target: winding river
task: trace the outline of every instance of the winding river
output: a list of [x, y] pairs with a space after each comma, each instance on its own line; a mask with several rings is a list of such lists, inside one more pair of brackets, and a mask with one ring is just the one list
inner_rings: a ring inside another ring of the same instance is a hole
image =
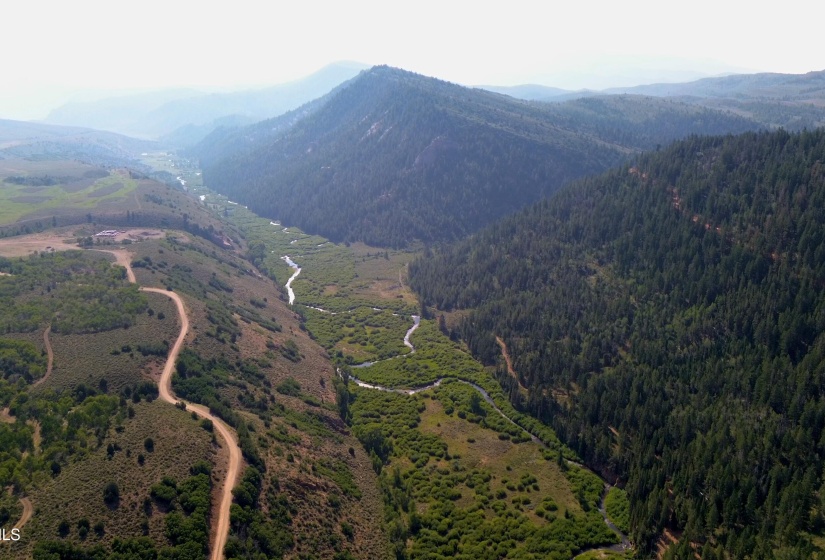
[[[495, 403], [487, 391], [475, 383], [455, 378], [440, 378], [433, 382], [423, 386], [404, 389], [387, 387], [376, 384], [367, 383], [350, 374], [348, 379], [362, 388], [408, 395], [412, 395], [439, 387], [444, 381], [451, 380], [473, 387], [491, 407], [503, 418], [529, 435], [532, 441], [542, 447], [548, 447], [542, 440], [519, 425], [502, 411]], [[620, 538], [621, 543], [608, 547], [598, 547], [590, 550], [624, 551], [632, 547], [628, 538], [607, 516], [605, 505], [606, 496], [612, 486], [606, 483], [605, 484], [599, 507], [599, 511], [608, 527]], [[417, 315], [412, 315], [413, 325], [407, 330], [403, 339], [403, 344], [411, 350], [408, 354], [402, 354], [388, 359], [392, 359], [412, 355], [416, 350], [411, 341], [411, 336], [420, 325], [422, 319]], [[289, 279], [285, 286], [288, 292], [290, 305], [294, 304], [295, 295], [291, 285], [302, 269], [287, 255], [280, 258], [296, 271]], [[352, 368], [368, 368], [379, 361], [353, 365]], [[336, 314], [319, 307], [309, 307], [320, 312]], [[583, 468], [587, 468], [583, 465], [568, 459], [568, 463]], [[342, 375], [339, 368], [337, 374]], [[288, 228], [283, 228], [285, 234]]]
[[419, 327], [420, 323], [420, 316], [416, 315], [411, 315], [414, 322], [413, 326], [407, 331], [403, 340], [404, 345], [411, 349], [410, 354], [415, 353], [415, 348], [411, 342], [410, 338], [414, 331]]
[[295, 300], [295, 295], [294, 291], [291, 286], [292, 282], [295, 280], [302, 270], [295, 262], [291, 260], [289, 256], [284, 256], [280, 258], [285, 261], [288, 266], [295, 269], [295, 273], [291, 276], [285, 285], [288, 292], [289, 300], [289, 304], [292, 305]]

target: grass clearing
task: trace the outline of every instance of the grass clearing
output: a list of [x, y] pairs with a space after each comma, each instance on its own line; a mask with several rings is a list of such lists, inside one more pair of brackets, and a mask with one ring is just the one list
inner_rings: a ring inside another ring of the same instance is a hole
[[173, 343], [180, 328], [174, 303], [161, 295], [148, 293], [147, 297], [152, 315], [146, 313], [138, 316], [137, 323], [128, 329], [116, 329], [100, 333], [64, 335], [53, 333], [50, 337], [55, 356], [52, 376], [40, 386], [38, 390], [56, 390], [71, 389], [81, 384], [97, 389], [102, 378], [106, 380], [109, 391], [116, 392], [128, 385], [135, 385], [141, 382], [154, 379], [152, 372], [157, 371], [165, 356], [143, 355], [137, 346], [161, 345], [165, 342]]
[[129, 176], [128, 171], [106, 171], [96, 167], [68, 162], [40, 162], [42, 165], [32, 165], [32, 162], [19, 163], [13, 162], [0, 166], [0, 225], [9, 224], [20, 220], [33, 213], [47, 213], [53, 211], [64, 214], [67, 210], [83, 211], [92, 209], [102, 203], [126, 198], [137, 186], [137, 182]]
[[628, 533], [630, 529], [630, 504], [626, 492], [622, 489], [615, 487], [611, 487], [605, 498], [605, 508], [608, 516], [613, 523], [623, 532]]
[[[450, 455], [459, 455], [467, 468], [483, 468], [493, 475], [491, 487], [494, 493], [500, 490], [507, 492], [509, 497], [520, 495], [531, 497], [531, 505], [524, 509], [532, 514], [543, 497], [549, 495], [558, 506], [560, 515], [566, 510], [576, 515], [582, 514], [581, 506], [571, 491], [569, 483], [554, 461], [545, 460], [540, 446], [531, 442], [514, 444], [509, 440], [501, 440], [496, 431], [445, 413], [443, 404], [434, 399], [425, 399], [426, 409], [422, 416], [420, 427], [422, 432], [434, 434], [447, 443]], [[532, 491], [532, 486], [522, 491], [518, 491], [518, 481], [523, 473], [530, 473], [536, 477], [539, 491]], [[509, 483], [515, 483], [515, 491], [507, 489]], [[532, 515], [533, 521], [542, 522], [539, 517]]]

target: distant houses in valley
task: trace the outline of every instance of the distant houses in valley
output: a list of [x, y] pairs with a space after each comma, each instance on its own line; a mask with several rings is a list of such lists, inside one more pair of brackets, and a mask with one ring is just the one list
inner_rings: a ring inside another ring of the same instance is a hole
[[112, 238], [117, 236], [117, 235], [126, 233], [125, 231], [115, 230], [104, 230], [95, 234], [95, 237], [110, 237]]

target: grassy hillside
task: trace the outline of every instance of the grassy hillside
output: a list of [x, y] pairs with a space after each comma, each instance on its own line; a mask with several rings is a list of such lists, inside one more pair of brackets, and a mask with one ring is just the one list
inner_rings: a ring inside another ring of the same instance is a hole
[[[58, 540], [88, 547], [111, 544], [115, 538], [136, 538], [146, 535], [156, 544], [169, 544], [163, 532], [165, 513], [154, 505], [147, 515], [143, 502], [150, 497], [150, 487], [166, 477], [182, 480], [188, 477], [190, 467], [200, 460], [216, 463], [219, 449], [211, 443], [211, 436], [186, 413], [164, 403], [142, 401], [131, 405], [133, 416], [108, 433], [98, 447], [81, 460], [69, 463], [55, 476], [30, 493], [30, 498], [35, 507], [35, 515], [23, 532], [24, 537], [14, 549], [13, 557], [27, 557], [37, 543]], [[103, 499], [103, 489], [111, 481], [118, 485], [120, 497], [117, 507], [109, 507]], [[152, 453], [146, 450], [144, 443], [150, 437], [155, 443]], [[89, 521], [89, 530], [84, 538], [81, 528], [83, 518]], [[61, 522], [69, 525], [65, 538], [61, 536]], [[118, 447], [111, 456], [107, 450], [110, 445]], [[94, 530], [101, 523], [104, 530]]]
[[[211, 215], [199, 201], [187, 195], [181, 188], [178, 180], [176, 189], [150, 178], [145, 174], [127, 169], [109, 169], [73, 161], [8, 159], [0, 161], [0, 238], [41, 231], [69, 231], [66, 226], [83, 225], [64, 237], [85, 237], [87, 245], [112, 243], [111, 239], [94, 237], [100, 230], [131, 228], [178, 228], [211, 241], [220, 246], [233, 243], [231, 232], [224, 232], [219, 217]], [[140, 237], [140, 231], [133, 231], [133, 239]], [[121, 243], [123, 235], [115, 240]]]
[[[384, 557], [385, 549], [381, 525], [373, 513], [380, 510], [373, 476], [364, 473], [366, 457], [348, 452], [356, 443], [339, 422], [334, 404], [333, 372], [325, 352], [314, 344], [299, 325], [294, 314], [281, 303], [282, 294], [270, 280], [261, 276], [249, 263], [194, 236], [186, 242], [167, 241], [140, 244], [130, 247], [139, 284], [166, 286], [185, 296], [194, 332], [172, 385], [176, 392], [189, 400], [206, 403], [247, 435], [250, 447], [244, 448], [247, 462], [260, 472], [260, 496], [254, 501], [266, 520], [266, 533], [242, 524], [234, 526], [229, 548], [241, 558], [257, 549], [296, 558], [302, 554], [330, 557], [336, 551], [349, 550], [358, 557]], [[350, 541], [342, 535], [340, 526], [332, 522], [345, 512], [358, 537]]]
[[[815, 557], [822, 554], [809, 534], [823, 532], [821, 499], [823, 407], [822, 389], [823, 263], [822, 199], [825, 194], [821, 164], [825, 157], [825, 133], [817, 131], [793, 135], [784, 132], [690, 139], [607, 174], [584, 181], [454, 247], [410, 264], [411, 284], [428, 304], [445, 310], [464, 309], [455, 331], [484, 363], [497, 366], [499, 379], [516, 403], [552, 424], [561, 438], [601, 472], [626, 484], [633, 538], [643, 550], [650, 550], [660, 530], [684, 531], [675, 557], [691, 557], [693, 542], [705, 557]], [[526, 399], [507, 370], [496, 337], [506, 343], [517, 379], [529, 392]]]
[[[163, 514], [142, 513], [139, 507], [163, 474], [185, 473], [198, 461], [217, 462], [210, 436], [186, 414], [167, 404], [161, 411], [153, 401], [159, 391], [144, 370], [147, 361], [139, 354], [112, 364], [105, 361], [113, 349], [123, 356], [123, 344], [141, 346], [156, 344], [163, 329], [146, 328], [149, 301], [99, 252], [70, 251], [0, 259], [4, 339], [0, 343], [0, 406], [3, 410], [0, 448], [2, 485], [9, 490], [9, 497], [31, 505], [33, 515], [20, 531], [24, 538], [6, 545], [13, 558], [41, 557], [35, 549], [52, 539], [69, 547], [77, 544], [109, 546], [115, 539], [147, 535], [152, 546], [169, 546], [163, 531]], [[0, 514], [15, 523], [22, 511], [5, 503]], [[157, 446], [148, 451], [147, 438], [157, 439]]]

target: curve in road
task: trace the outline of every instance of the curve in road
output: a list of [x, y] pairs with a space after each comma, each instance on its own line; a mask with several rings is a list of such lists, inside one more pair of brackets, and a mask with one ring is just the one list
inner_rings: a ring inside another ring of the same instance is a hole
[[14, 525], [14, 529], [22, 529], [25, 524], [32, 518], [34, 512], [32, 503], [29, 498], [24, 497], [19, 500], [23, 508], [23, 511], [20, 520]]
[[[170, 351], [158, 384], [160, 398], [169, 403], [185, 402], [187, 410], [195, 412], [198, 416], [212, 421], [214, 428], [225, 442], [229, 450], [229, 464], [221, 495], [221, 501], [216, 523], [213, 529], [216, 538], [212, 544], [211, 560], [222, 560], [224, 556], [223, 552], [229, 534], [230, 512], [233, 497], [232, 490], [239, 476], [242, 455], [233, 431], [224, 421], [211, 413], [208, 408], [202, 405], [190, 403], [177, 398], [171, 390], [171, 381], [177, 359], [189, 330], [189, 320], [182, 300], [177, 293], [165, 289], [146, 287], [141, 287], [140, 291], [160, 294], [172, 299], [176, 306], [181, 322], [181, 330]], [[128, 253], [120, 251], [106, 251], [115, 255], [118, 264], [125, 267], [128, 279], [132, 284], [137, 282], [131, 266]]]

